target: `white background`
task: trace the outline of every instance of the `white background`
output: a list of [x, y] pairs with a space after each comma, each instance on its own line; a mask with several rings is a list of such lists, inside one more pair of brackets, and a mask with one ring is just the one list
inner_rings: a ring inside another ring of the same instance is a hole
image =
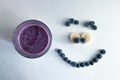
[[[0, 80], [120, 80], [120, 48], [120, 14], [120, 0], [0, 0]], [[16, 27], [22, 22], [30, 19], [36, 19], [41, 21], [45, 23], [50, 29], [52, 33], [53, 38], [52, 43], [52, 45], [49, 51], [43, 56], [39, 58], [35, 59], [29, 59], [22, 56], [16, 51], [14, 47], [12, 41], [11, 43], [12, 34]], [[56, 48], [61, 48], [70, 59], [76, 61], [85, 61], [90, 59], [90, 57], [94, 55], [98, 49], [104, 48], [107, 52], [100, 61], [93, 66], [88, 67], [84, 68], [76, 68], [72, 67], [63, 61], [61, 59], [54, 50]], [[81, 43], [77, 45], [71, 44], [68, 38], [68, 37], [71, 32], [79, 32], [77, 33], [87, 32], [91, 34], [91, 42], [88, 44], [81, 44]], [[82, 25], [83, 22], [88, 20], [93, 20], [95, 21], [98, 28], [96, 31], [86, 28]], [[72, 25], [69, 27], [64, 26], [63, 23], [67, 18], [74, 18], [80, 21], [80, 25]]]

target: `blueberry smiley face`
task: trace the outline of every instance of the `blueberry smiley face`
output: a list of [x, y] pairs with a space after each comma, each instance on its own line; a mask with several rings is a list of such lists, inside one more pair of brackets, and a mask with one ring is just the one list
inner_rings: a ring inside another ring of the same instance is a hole
[[[65, 53], [61, 50], [63, 49], [55, 49], [55, 50], [61, 58], [61, 59], [73, 67], [80, 68], [87, 67], [91, 65], [91, 66], [98, 62], [103, 56], [106, 52], [106, 50], [104, 49], [100, 49], [97, 53], [97, 54], [93, 56], [93, 58], [88, 61], [77, 62], [69, 59], [70, 58], [66, 57]], [[90, 42], [91, 38], [90, 34], [86, 32], [84, 32], [81, 34], [73, 32], [73, 33], [70, 34], [69, 38], [71, 43], [76, 44], [82, 43], [86, 43]], [[90, 22], [85, 22], [84, 26], [92, 29], [93, 30], [97, 30], [97, 26], [96, 26], [94, 21], [88, 21]], [[69, 20], [65, 22], [65, 26], [70, 26], [72, 24], [78, 25], [79, 23], [79, 21], [74, 19], [75, 18], [70, 18]]]

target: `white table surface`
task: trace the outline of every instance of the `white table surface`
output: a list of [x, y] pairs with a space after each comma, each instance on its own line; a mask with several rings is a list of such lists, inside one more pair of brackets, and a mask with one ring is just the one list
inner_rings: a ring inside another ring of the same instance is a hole
[[[120, 80], [120, 35], [119, 37], [120, 31], [120, 0], [0, 0], [0, 80]], [[52, 45], [49, 51], [43, 56], [39, 58], [33, 59], [29, 59], [22, 56], [16, 51], [14, 47], [12, 42], [10, 41], [12, 37], [12, 34], [16, 27], [22, 22], [31, 19], [36, 19], [41, 21], [45, 23], [50, 29], [52, 33], [53, 38], [52, 43]], [[63, 61], [61, 59], [54, 50], [56, 48], [61, 48], [69, 58], [75, 61], [82, 61], [87, 60], [96, 53], [96, 50], [102, 48], [106, 49], [107, 53], [100, 61], [93, 66], [88, 67], [84, 68], [76, 68], [72, 67]], [[83, 32], [87, 32], [91, 34], [91, 43], [87, 44], [83, 44], [75, 45], [71, 44], [68, 38], [68, 37], [71, 32], [76, 32], [80, 33]], [[98, 26], [98, 30], [94, 31], [83, 26], [82, 25], [83, 22], [88, 20], [93, 20], [95, 21], [97, 26]], [[80, 21], [80, 25], [72, 25], [69, 27], [64, 27], [63, 22], [68, 18], [74, 18]]]

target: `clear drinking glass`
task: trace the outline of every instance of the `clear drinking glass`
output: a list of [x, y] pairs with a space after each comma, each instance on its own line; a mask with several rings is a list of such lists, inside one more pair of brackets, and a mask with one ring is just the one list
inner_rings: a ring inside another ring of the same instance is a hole
[[36, 20], [28, 20], [26, 21], [25, 21], [19, 25], [16, 29], [14, 33], [13, 39], [13, 43], [16, 50], [22, 55], [28, 58], [36, 58], [40, 57], [46, 53], [49, 49], [51, 45], [52, 39], [51, 31], [50, 30], [45, 24], [40, 21]]

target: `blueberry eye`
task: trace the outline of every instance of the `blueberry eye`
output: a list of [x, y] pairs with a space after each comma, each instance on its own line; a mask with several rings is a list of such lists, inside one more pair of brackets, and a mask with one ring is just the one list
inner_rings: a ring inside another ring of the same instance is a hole
[[81, 38], [81, 42], [84, 43], [86, 42], [86, 39], [85, 38]]
[[82, 43], [85, 43], [90, 42], [91, 38], [90, 34], [85, 32], [84, 32], [80, 35], [80, 39]]
[[80, 42], [80, 35], [77, 33], [71, 33], [70, 36], [70, 40], [71, 42], [76, 44]]
[[80, 38], [75, 38], [74, 41], [75, 43], [79, 43], [80, 42]]

